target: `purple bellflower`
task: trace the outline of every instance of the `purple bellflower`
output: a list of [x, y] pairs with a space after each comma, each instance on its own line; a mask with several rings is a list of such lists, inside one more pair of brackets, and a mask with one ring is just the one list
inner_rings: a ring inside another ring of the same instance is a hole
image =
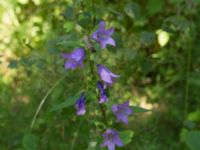
[[107, 84], [112, 85], [115, 80], [115, 79], [119, 77], [120, 76], [113, 73], [106, 67], [102, 65], [98, 64], [97, 65], [98, 73], [102, 81], [103, 81]]
[[82, 48], [78, 48], [74, 49], [71, 53], [63, 53], [62, 56], [65, 60], [66, 59], [65, 65], [64, 66], [67, 71], [67, 69], [71, 69], [73, 70], [77, 68], [78, 66], [82, 67], [83, 66], [83, 62], [85, 58], [85, 50]]
[[134, 112], [133, 111], [130, 107], [129, 105], [129, 101], [127, 101], [123, 103], [118, 105], [113, 105], [112, 108], [113, 113], [115, 114], [117, 118], [117, 122], [121, 122], [120, 121], [125, 123], [127, 126], [128, 122], [128, 115], [130, 115]]
[[109, 130], [106, 130], [103, 134], [104, 141], [102, 145], [100, 146], [102, 147], [106, 147], [107, 145], [108, 149], [109, 150], [115, 150], [115, 145], [119, 146], [117, 147], [122, 147], [123, 145], [122, 141], [121, 140], [117, 131], [112, 129], [107, 129]]
[[105, 28], [105, 23], [106, 22], [102, 21], [99, 23], [99, 27], [92, 35], [92, 39], [99, 43], [101, 48], [103, 49], [106, 48], [107, 43], [108, 44], [114, 46], [116, 45], [115, 42], [111, 36], [114, 32], [114, 28], [111, 28], [107, 30]]
[[98, 89], [100, 93], [100, 96], [99, 103], [103, 103], [107, 101], [108, 101], [108, 99], [106, 95], [105, 90], [101, 82], [99, 81], [97, 84]]
[[80, 98], [76, 101], [75, 106], [75, 107], [77, 111], [77, 115], [84, 115], [86, 111], [85, 108], [85, 96], [83, 93]]

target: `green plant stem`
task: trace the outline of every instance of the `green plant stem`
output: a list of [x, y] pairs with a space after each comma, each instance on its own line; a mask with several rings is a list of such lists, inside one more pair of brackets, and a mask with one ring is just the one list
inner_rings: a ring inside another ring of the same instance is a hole
[[65, 74], [63, 77], [62, 77], [58, 80], [56, 82], [48, 91], [43, 98], [40, 103], [39, 106], [38, 106], [33, 118], [31, 124], [31, 129], [32, 129], [36, 121], [38, 115], [43, 105], [47, 98], [54, 89], [66, 76]]
[[92, 0], [92, 8], [93, 16], [92, 21], [93, 19], [93, 28], [95, 25], [96, 20], [95, 9], [95, 4], [94, 0]]
[[188, 105], [189, 91], [189, 80], [190, 72], [191, 58], [191, 49], [189, 46], [188, 50], [187, 57], [187, 63], [186, 74], [186, 78], [185, 93], [185, 108], [184, 111], [185, 109], [184, 115], [185, 113], [185, 118], [188, 112]]
[[73, 10], [73, 21], [76, 25], [77, 21], [77, 18], [76, 13], [77, 15], [76, 11], [77, 13], [77, 7], [76, 6], [77, 4], [77, 0], [73, 0], [72, 2]]
[[[90, 69], [91, 74], [92, 76], [92, 80], [96, 82], [94, 83], [97, 83], [97, 80], [96, 75], [94, 69], [94, 64], [95, 66], [94, 61], [91, 60], [91, 51], [92, 50], [88, 49], [88, 58]], [[99, 103], [99, 106], [103, 119], [106, 126], [108, 125], [106, 117], [106, 113], [102, 105], [102, 104]], [[98, 100], [100, 96], [99, 97], [99, 93], [100, 92], [96, 91], [96, 95], [97, 99]]]

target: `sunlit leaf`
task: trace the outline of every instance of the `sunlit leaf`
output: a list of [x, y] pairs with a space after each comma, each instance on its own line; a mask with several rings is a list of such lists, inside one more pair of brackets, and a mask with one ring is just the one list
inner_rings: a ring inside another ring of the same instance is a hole
[[170, 40], [170, 36], [169, 33], [163, 30], [158, 30], [157, 33], [158, 38], [158, 42], [161, 47], [165, 46], [169, 41]]
[[134, 132], [130, 130], [126, 130], [126, 131], [119, 132], [119, 135], [124, 145], [126, 145], [130, 143], [131, 142], [134, 135]]

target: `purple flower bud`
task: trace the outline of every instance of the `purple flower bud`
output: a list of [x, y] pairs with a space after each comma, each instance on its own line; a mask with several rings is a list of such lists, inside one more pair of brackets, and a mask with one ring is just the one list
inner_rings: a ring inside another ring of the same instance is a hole
[[67, 53], [62, 54], [62, 56], [65, 60], [66, 59], [65, 65], [64, 66], [67, 71], [67, 69], [71, 69], [73, 70], [77, 68], [78, 66], [82, 67], [83, 66], [83, 62], [85, 57], [85, 52], [83, 48], [78, 48], [74, 49], [71, 53], [67, 54]]
[[102, 81], [103, 81], [107, 84], [112, 85], [115, 80], [115, 79], [119, 77], [120, 76], [113, 73], [106, 67], [99, 64], [97, 64], [98, 72], [99, 75]]
[[107, 43], [108, 44], [114, 46], [116, 45], [115, 42], [111, 37], [111, 36], [114, 32], [114, 28], [111, 28], [107, 30], [105, 28], [105, 23], [106, 22], [102, 21], [99, 23], [99, 27], [96, 32], [93, 33], [91, 38], [100, 44], [100, 46], [102, 49], [106, 48]]
[[108, 99], [106, 95], [105, 90], [101, 82], [98, 82], [97, 85], [98, 89], [100, 93], [100, 96], [99, 103], [103, 103], [107, 101], [108, 101]]
[[85, 108], [85, 97], [84, 93], [82, 93], [80, 98], [76, 101], [75, 106], [75, 107], [77, 111], [77, 115], [84, 115], [86, 111]]
[[102, 147], [106, 147], [107, 145], [108, 149], [109, 150], [115, 150], [115, 145], [119, 146], [117, 147], [122, 147], [123, 145], [122, 141], [121, 140], [117, 131], [113, 129], [109, 129], [107, 130], [103, 133], [103, 135], [104, 141], [102, 145], [100, 146]]
[[117, 122], [121, 122], [120, 121], [125, 123], [127, 126], [128, 122], [128, 115], [130, 115], [134, 112], [133, 111], [130, 107], [129, 105], [129, 101], [127, 101], [123, 103], [118, 105], [113, 105], [112, 108], [113, 113], [115, 114], [117, 118]]

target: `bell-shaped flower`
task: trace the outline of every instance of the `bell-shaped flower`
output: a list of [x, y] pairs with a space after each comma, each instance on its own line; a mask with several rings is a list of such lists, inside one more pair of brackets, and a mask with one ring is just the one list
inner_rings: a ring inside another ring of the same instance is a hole
[[98, 73], [102, 81], [103, 81], [107, 84], [112, 85], [114, 83], [115, 79], [119, 77], [120, 76], [113, 73], [106, 67], [102, 65], [98, 64], [97, 65]]
[[108, 99], [106, 95], [105, 89], [100, 81], [97, 83], [97, 86], [100, 94], [99, 97], [100, 95], [99, 99], [99, 103], [103, 103], [107, 101], [108, 101]]
[[83, 62], [85, 58], [85, 50], [82, 48], [78, 48], [74, 49], [71, 53], [63, 53], [62, 56], [66, 61], [64, 66], [67, 71], [67, 69], [71, 69], [73, 70], [80, 66], [81, 67], [83, 66]]
[[85, 108], [85, 97], [84, 93], [82, 93], [80, 98], [76, 101], [75, 106], [75, 107], [77, 111], [77, 115], [84, 115], [86, 111]]
[[129, 104], [129, 101], [127, 101], [123, 103], [118, 105], [113, 105], [112, 108], [113, 113], [115, 114], [117, 118], [117, 122], [121, 122], [120, 121], [126, 124], [127, 126], [128, 122], [128, 116], [132, 114], [133, 112], [134, 111], [130, 108]]
[[115, 146], [122, 147], [124, 145], [119, 136], [118, 132], [116, 130], [112, 129], [107, 129], [109, 130], [106, 130], [103, 134], [104, 141], [102, 145], [101, 143], [101, 147], [106, 147], [107, 145], [108, 149], [109, 150], [115, 150]]
[[99, 23], [99, 27], [92, 35], [92, 39], [99, 43], [101, 48], [103, 49], [106, 48], [107, 44], [110, 45], [114, 46], [116, 45], [115, 42], [111, 36], [114, 32], [114, 28], [111, 28], [107, 30], [105, 28], [105, 23], [106, 22], [102, 21]]

